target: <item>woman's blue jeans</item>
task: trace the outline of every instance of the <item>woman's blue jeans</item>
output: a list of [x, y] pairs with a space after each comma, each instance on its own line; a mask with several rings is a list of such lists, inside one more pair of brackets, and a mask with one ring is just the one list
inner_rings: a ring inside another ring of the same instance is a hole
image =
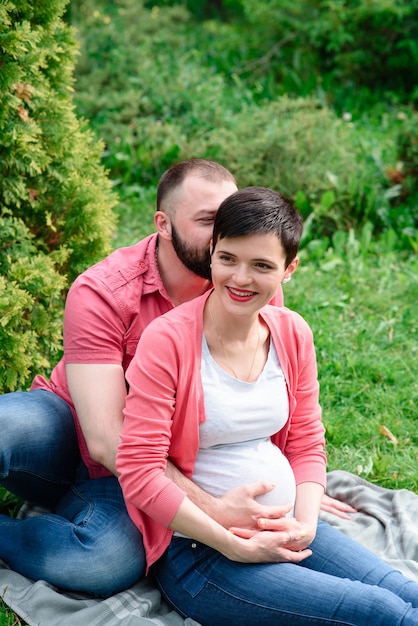
[[416, 626], [418, 622], [418, 585], [392, 569], [373, 554], [325, 522], [319, 522], [317, 535], [311, 546], [313, 554], [300, 564], [281, 563], [273, 564], [243, 564], [231, 561], [209, 547], [188, 539], [174, 538], [163, 557], [153, 566], [154, 576], [164, 595], [173, 608], [183, 616], [192, 617], [204, 626], [349, 626]]
[[21, 520], [0, 515], [0, 557], [14, 570], [32, 579], [41, 579], [63, 589], [83, 592], [104, 597], [129, 587], [141, 578], [145, 569], [145, 559], [141, 535], [129, 518], [118, 481], [115, 477], [90, 479], [80, 456], [72, 413], [68, 405], [55, 394], [41, 390], [0, 395], [0, 485], [20, 498], [50, 508], [54, 512]]

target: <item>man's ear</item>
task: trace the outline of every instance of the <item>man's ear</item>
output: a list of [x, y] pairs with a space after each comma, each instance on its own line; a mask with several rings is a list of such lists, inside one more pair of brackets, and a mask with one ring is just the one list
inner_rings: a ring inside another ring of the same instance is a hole
[[209, 251], [211, 257], [214, 251], [213, 240], [214, 239], [211, 239], [209, 243]]
[[158, 235], [163, 238], [171, 240], [172, 228], [171, 221], [167, 214], [161, 211], [156, 211], [154, 215], [154, 222]]

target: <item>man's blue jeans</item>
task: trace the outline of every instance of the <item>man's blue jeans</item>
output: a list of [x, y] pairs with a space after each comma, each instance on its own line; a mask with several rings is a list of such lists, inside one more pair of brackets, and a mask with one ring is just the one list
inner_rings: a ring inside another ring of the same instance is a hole
[[145, 571], [145, 560], [141, 535], [128, 516], [119, 484], [116, 478], [89, 479], [85, 466], [81, 460], [72, 413], [67, 404], [54, 394], [43, 390], [0, 395], [0, 485], [20, 498], [52, 509], [54, 513], [18, 520], [0, 514], [0, 557], [14, 570], [32, 579], [41, 579], [63, 589], [81, 591], [103, 597], [127, 588], [140, 579]]
[[313, 554], [301, 564], [280, 563], [274, 564], [243, 564], [231, 561], [212, 549], [195, 541], [181, 538], [173, 539], [167, 551], [153, 567], [155, 578], [165, 597], [175, 610], [185, 617], [192, 617], [204, 626], [355, 626], [416, 626], [418, 622], [418, 585], [392, 569], [367, 550], [324, 522], [319, 522], [317, 535], [311, 546]]

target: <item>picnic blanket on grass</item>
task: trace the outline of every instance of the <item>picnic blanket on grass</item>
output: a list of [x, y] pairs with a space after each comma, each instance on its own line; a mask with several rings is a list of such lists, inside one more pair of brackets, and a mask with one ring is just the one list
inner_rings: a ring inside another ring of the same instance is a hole
[[[151, 579], [146, 579], [127, 590], [104, 600], [99, 600], [78, 594], [64, 593], [42, 581], [34, 582], [9, 569], [0, 560], [0, 595], [6, 604], [31, 626], [200, 626], [197, 622], [189, 618], [184, 620], [165, 603]], [[359, 512], [352, 515], [352, 520], [344, 520], [322, 512], [320, 517], [370, 549], [395, 568], [418, 583], [418, 495], [406, 490], [389, 490], [378, 487], [350, 473], [338, 470], [328, 473], [327, 493], [355, 507]]]

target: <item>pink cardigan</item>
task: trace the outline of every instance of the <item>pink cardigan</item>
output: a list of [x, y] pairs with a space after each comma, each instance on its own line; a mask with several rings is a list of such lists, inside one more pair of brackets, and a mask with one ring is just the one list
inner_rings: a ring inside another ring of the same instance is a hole
[[[112, 475], [106, 468], [91, 459], [67, 385], [66, 363], [97, 364], [120, 364], [126, 370], [135, 353], [136, 347], [144, 328], [153, 320], [174, 307], [167, 295], [157, 267], [155, 254], [158, 234], [153, 234], [131, 247], [120, 248], [103, 260], [88, 269], [75, 280], [68, 293], [64, 317], [64, 356], [53, 370], [49, 381], [40, 375], [35, 376], [31, 389], [45, 389], [58, 395], [69, 405], [73, 413], [81, 454], [92, 479]], [[280, 288], [270, 304], [283, 306], [283, 294]]]
[[[185, 496], [184, 492], [165, 476], [167, 457], [188, 477], [192, 476], [199, 445], [199, 424], [205, 420], [203, 389], [200, 372], [203, 325], [203, 309], [209, 292], [202, 296], [178, 307], [153, 321], [143, 332], [138, 349], [127, 371], [127, 378], [130, 388], [125, 407], [123, 431], [117, 458], [117, 467], [129, 514], [142, 533], [149, 567], [162, 555], [171, 540], [172, 532], [168, 527]], [[260, 313], [268, 326], [285, 376], [289, 398], [289, 418], [283, 429], [271, 438], [287, 457], [293, 469], [297, 484], [308, 481], [319, 483], [325, 487], [326, 475], [326, 461], [324, 449], [324, 430], [321, 419], [315, 350], [310, 328], [298, 314], [288, 309], [266, 305]]]

